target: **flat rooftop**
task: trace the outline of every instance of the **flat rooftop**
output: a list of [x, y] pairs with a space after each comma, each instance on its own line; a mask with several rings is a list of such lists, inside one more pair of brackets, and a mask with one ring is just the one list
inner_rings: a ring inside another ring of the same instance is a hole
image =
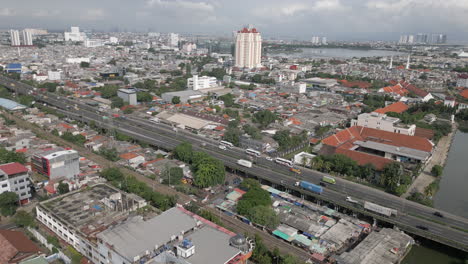
[[106, 184], [97, 184], [87, 189], [75, 191], [40, 203], [40, 207], [63, 223], [87, 236], [104, 229], [118, 220], [126, 218], [131, 210], [137, 205], [141, 198], [134, 195], [124, 193], [113, 187]]

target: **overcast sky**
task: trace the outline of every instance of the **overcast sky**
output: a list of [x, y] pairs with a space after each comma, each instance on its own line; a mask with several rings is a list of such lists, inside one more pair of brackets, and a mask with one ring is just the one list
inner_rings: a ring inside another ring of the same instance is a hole
[[266, 36], [275, 37], [283, 37], [287, 36], [308, 39], [313, 35], [323, 35], [333, 39], [349, 40], [356, 39], [388, 39], [397, 38], [400, 33], [436, 32], [447, 33], [450, 39], [461, 40], [468, 39], [468, 0], [72, 0], [0, 0], [0, 27], [9, 28], [37, 27], [58, 30], [62, 30], [72, 25], [83, 28], [108, 31], [118, 29], [122, 30], [190, 33], [203, 33], [229, 36], [235, 30], [246, 24], [253, 24]]

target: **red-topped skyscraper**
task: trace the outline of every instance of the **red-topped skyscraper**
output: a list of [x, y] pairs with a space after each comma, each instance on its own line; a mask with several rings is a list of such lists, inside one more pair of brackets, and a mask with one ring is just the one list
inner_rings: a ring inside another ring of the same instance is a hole
[[235, 56], [235, 66], [241, 68], [256, 68], [261, 67], [261, 58], [262, 42], [260, 33], [256, 29], [249, 25], [238, 31], [235, 35], [236, 39]]

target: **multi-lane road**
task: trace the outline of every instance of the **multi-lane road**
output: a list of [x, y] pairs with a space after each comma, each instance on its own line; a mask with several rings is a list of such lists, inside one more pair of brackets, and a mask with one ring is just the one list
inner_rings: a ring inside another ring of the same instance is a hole
[[[113, 118], [103, 119], [108, 113], [101, 112], [96, 108], [78, 101], [48, 93], [39, 93], [34, 95], [37, 101], [41, 101], [53, 106], [71, 118], [78, 119], [88, 122], [93, 121], [104, 128], [112, 128], [140, 140], [165, 149], [172, 149], [183, 141], [191, 142], [195, 149], [202, 150], [223, 161], [226, 166], [243, 171], [249, 174], [296, 191], [310, 195], [317, 196], [305, 190], [299, 189], [293, 185], [299, 180], [305, 180], [317, 184], [325, 174], [310, 169], [302, 169], [302, 175], [293, 174], [287, 167], [279, 165], [262, 157], [254, 160], [255, 165], [251, 168], [239, 167], [236, 160], [248, 158], [242, 149], [236, 148], [221, 150], [218, 146], [218, 142], [211, 140], [181, 129], [177, 130], [168, 125], [153, 123], [145, 119], [132, 117], [125, 118]], [[379, 217], [385, 221], [395, 224], [401, 228], [408, 231], [463, 250], [468, 252], [468, 219], [421, 205], [364, 185], [359, 184], [335, 177], [337, 181], [335, 185], [327, 185], [320, 198], [339, 205], [354, 208], [344, 200], [348, 195], [361, 202], [368, 201], [398, 210], [398, 216], [389, 218]], [[31, 94], [33, 87], [1, 76], [0, 80], [1, 84], [20, 93]], [[443, 219], [434, 215], [435, 210], [440, 212], [444, 215]], [[425, 226], [429, 230], [420, 230], [415, 226]], [[360, 208], [360, 212], [367, 213]]]

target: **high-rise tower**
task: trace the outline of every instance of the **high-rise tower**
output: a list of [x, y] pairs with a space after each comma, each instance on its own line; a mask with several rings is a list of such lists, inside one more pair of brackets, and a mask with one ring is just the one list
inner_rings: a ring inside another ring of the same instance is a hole
[[261, 67], [261, 62], [262, 42], [260, 33], [253, 27], [249, 26], [244, 28], [236, 33], [235, 59], [235, 66], [241, 68], [254, 68]]

